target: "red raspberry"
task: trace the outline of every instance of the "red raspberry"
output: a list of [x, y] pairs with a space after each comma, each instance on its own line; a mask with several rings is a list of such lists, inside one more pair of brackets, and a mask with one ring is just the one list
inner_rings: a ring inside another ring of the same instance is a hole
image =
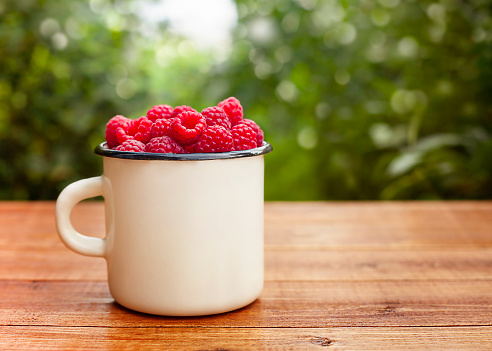
[[145, 149], [145, 144], [137, 140], [128, 140], [117, 146], [114, 150], [122, 151], [139, 152], [143, 152]]
[[185, 152], [183, 148], [173, 139], [167, 136], [161, 136], [163, 137], [158, 137], [151, 139], [145, 147], [145, 152], [158, 153], [170, 153], [179, 154]]
[[264, 140], [264, 133], [260, 127], [257, 123], [250, 119], [243, 119], [239, 124], [243, 124], [247, 125], [252, 128], [255, 132], [256, 133], [257, 147], [261, 147]]
[[221, 107], [215, 106], [213, 107], [209, 107], [202, 110], [201, 114], [206, 118], [206, 122], [209, 127], [215, 125], [220, 125], [230, 130], [231, 128], [231, 123], [227, 115]]
[[257, 137], [255, 132], [252, 128], [245, 124], [238, 124], [233, 127], [231, 131], [233, 139], [234, 147], [234, 151], [251, 149], [257, 147]]
[[197, 112], [196, 110], [191, 107], [186, 105], [181, 105], [183, 106], [178, 106], [175, 108], [174, 109], [170, 117], [176, 117], [180, 114], [184, 112]]
[[151, 137], [153, 138], [163, 136], [170, 136], [170, 127], [172, 123], [176, 118], [169, 118], [167, 119], [159, 119], [153, 124], [151, 132]]
[[173, 112], [173, 107], [169, 105], [164, 104], [162, 105], [158, 105], [154, 106], [149, 110], [148, 111], [146, 115], [150, 120], [154, 122], [159, 119], [163, 119], [170, 118]]
[[139, 118], [131, 121], [127, 134], [133, 139], [146, 143], [151, 139], [151, 131], [153, 122], [146, 117], [147, 116], [143, 116]]
[[231, 126], [237, 125], [239, 121], [243, 119], [243, 109], [239, 101], [239, 100], [234, 97], [230, 97], [218, 103], [218, 106], [222, 108], [228, 116], [231, 122]]
[[227, 152], [233, 150], [233, 141], [231, 131], [222, 126], [218, 125], [214, 125], [207, 128], [201, 135], [198, 141], [194, 144], [187, 148], [186, 151], [191, 153], [196, 152], [196, 153], [219, 152]]
[[170, 133], [173, 138], [182, 145], [187, 146], [192, 144], [196, 142], [207, 126], [205, 118], [200, 113], [196, 112], [186, 111], [177, 116], [177, 117], [172, 123], [170, 127]]
[[127, 139], [126, 136], [131, 120], [121, 115], [116, 115], [108, 121], [106, 126], [105, 137], [109, 148], [113, 148], [119, 145]]

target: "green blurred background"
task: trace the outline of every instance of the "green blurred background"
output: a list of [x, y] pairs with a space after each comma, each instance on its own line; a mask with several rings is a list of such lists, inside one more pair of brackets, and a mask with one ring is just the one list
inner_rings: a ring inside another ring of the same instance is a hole
[[[55, 0], [3, 0], [0, 6], [0, 200], [55, 199], [64, 186], [76, 180], [102, 174], [102, 160], [92, 152], [103, 139], [106, 122], [117, 113], [136, 119], [155, 104], [190, 105], [199, 110], [234, 95], [242, 102], [246, 117], [256, 120], [264, 130], [266, 139], [274, 146], [274, 152], [266, 156], [265, 200], [492, 199], [492, 2], [484, 0], [443, 0], [439, 1], [377, 0], [346, 1], [338, 0], [203, 1], [175, 3], [172, 12], [165, 1]], [[231, 25], [231, 37], [221, 29], [222, 37], [203, 45], [212, 35], [217, 15]], [[183, 23], [198, 26], [201, 37], [194, 39], [177, 29]]]

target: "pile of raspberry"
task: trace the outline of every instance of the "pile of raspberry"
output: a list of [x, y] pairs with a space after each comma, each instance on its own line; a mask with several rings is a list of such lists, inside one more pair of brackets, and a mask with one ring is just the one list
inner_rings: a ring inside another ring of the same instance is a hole
[[169, 105], [158, 105], [151, 108], [146, 115], [136, 119], [130, 119], [120, 115], [115, 116], [108, 121], [106, 128], [106, 139], [108, 148], [121, 151], [161, 153], [209, 153], [245, 150], [261, 146], [264, 139], [264, 134], [260, 127], [253, 120], [243, 118], [243, 109], [238, 99], [230, 97], [220, 102], [217, 106], [204, 108], [200, 113], [189, 106], [184, 105], [173, 108]]

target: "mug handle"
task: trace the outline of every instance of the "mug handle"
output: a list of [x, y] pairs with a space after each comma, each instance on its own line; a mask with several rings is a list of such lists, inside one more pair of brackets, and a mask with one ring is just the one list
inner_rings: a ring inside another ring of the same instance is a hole
[[78, 233], [74, 228], [71, 222], [70, 217], [71, 212], [75, 205], [85, 199], [98, 196], [103, 194], [103, 177], [99, 176], [80, 180], [68, 185], [60, 194], [56, 202], [56, 224], [59, 236], [64, 244], [72, 250], [82, 255], [98, 257], [105, 257], [106, 249], [106, 240], [101, 238], [91, 237]]

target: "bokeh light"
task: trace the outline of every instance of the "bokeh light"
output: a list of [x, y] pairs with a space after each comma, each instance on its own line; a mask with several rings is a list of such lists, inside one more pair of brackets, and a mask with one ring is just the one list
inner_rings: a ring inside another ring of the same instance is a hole
[[423, 0], [363, 0], [355, 2], [336, 0], [210, 0], [118, 0], [28, 1], [4, 0], [0, 4], [0, 109], [0, 199], [54, 199], [65, 185], [81, 178], [97, 175], [102, 171], [100, 159], [93, 154], [93, 148], [103, 140], [106, 121], [118, 113], [134, 119], [144, 114], [150, 106], [163, 103], [174, 105], [190, 104], [199, 110], [235, 95], [243, 104], [245, 116], [258, 121], [275, 150], [266, 157], [265, 199], [270, 200], [471, 199], [492, 198], [492, 9], [487, 1]]

